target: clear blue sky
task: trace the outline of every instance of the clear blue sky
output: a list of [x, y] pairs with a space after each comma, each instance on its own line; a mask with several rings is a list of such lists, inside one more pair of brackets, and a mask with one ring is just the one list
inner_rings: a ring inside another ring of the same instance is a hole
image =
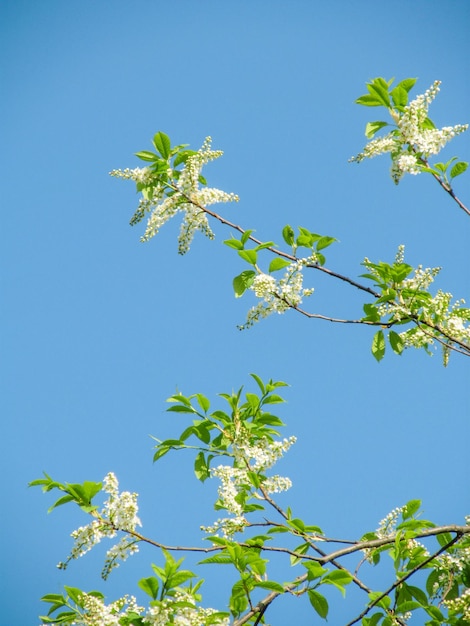
[[[443, 370], [440, 357], [411, 352], [376, 363], [370, 354], [371, 330], [309, 321], [294, 314], [277, 316], [242, 334], [237, 329], [252, 301], [232, 298], [231, 278], [245, 267], [221, 242], [230, 232], [216, 226], [216, 243], [197, 236], [188, 257], [177, 256], [177, 224], [169, 224], [150, 244], [139, 243], [141, 228], [127, 225], [138, 200], [132, 184], [109, 178], [110, 169], [138, 165], [133, 153], [150, 147], [150, 139], [158, 129], [167, 132], [174, 142], [199, 147], [207, 134], [226, 155], [205, 171], [211, 185], [240, 194], [241, 203], [219, 207], [228, 218], [278, 243], [283, 224], [301, 225], [340, 240], [328, 254], [328, 267], [356, 278], [363, 257], [392, 261], [398, 244], [405, 243], [409, 263], [444, 267], [437, 286], [469, 300], [469, 221], [429, 177], [408, 177], [396, 188], [388, 175], [388, 157], [356, 165], [346, 162], [365, 145], [364, 124], [377, 113], [352, 104], [373, 76], [419, 77], [416, 93], [421, 93], [437, 78], [443, 89], [429, 112], [438, 126], [470, 122], [469, 48], [470, 4], [467, 0], [374, 2], [258, 1], [46, 1], [2, 0], [0, 8], [2, 227], [1, 234], [2, 366], [2, 573], [0, 626], [38, 624], [41, 594], [60, 591], [63, 584], [104, 591], [110, 599], [136, 591], [135, 580], [150, 574], [149, 563], [160, 556], [144, 548], [102, 584], [99, 577], [103, 551], [74, 562], [64, 574], [54, 567], [71, 549], [70, 531], [87, 521], [71, 507], [45, 514], [52, 500], [26, 485], [44, 471], [62, 481], [100, 480], [112, 469], [124, 488], [139, 493], [144, 532], [166, 543], [198, 543], [198, 524], [213, 521], [212, 492], [190, 475], [190, 458], [176, 455], [153, 466], [151, 434], [165, 438], [183, 430], [184, 420], [164, 413], [166, 398], [174, 392], [215, 394], [249, 383], [249, 372], [290, 382], [281, 414], [299, 440], [281, 468], [295, 482], [288, 499], [299, 515], [332, 535], [354, 538], [373, 528], [388, 511], [412, 498], [423, 498], [426, 515], [439, 523], [460, 522], [469, 511], [469, 429], [468, 362], [456, 354]], [[308, 304], [314, 312], [352, 317], [361, 315], [361, 298], [348, 288], [312, 274], [316, 292]], [[223, 608], [223, 589], [206, 571], [207, 604]], [[470, 134], [455, 140], [442, 156], [470, 158]], [[289, 602], [281, 602], [267, 619], [279, 626], [292, 620]], [[314, 623], [306, 598], [295, 603], [296, 623]], [[340, 624], [347, 606], [338, 600], [329, 623]], [[457, 180], [458, 194], [470, 200], [469, 176]]]

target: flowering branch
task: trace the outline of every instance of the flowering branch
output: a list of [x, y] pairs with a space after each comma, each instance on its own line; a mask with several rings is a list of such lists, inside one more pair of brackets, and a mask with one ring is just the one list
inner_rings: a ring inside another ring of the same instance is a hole
[[[405, 79], [392, 89], [393, 80], [387, 81], [382, 78], [376, 78], [366, 85], [369, 93], [357, 99], [356, 103], [365, 106], [384, 106], [392, 118], [395, 128], [388, 134], [377, 139], [372, 139], [382, 128], [389, 126], [387, 122], [379, 121], [369, 122], [366, 126], [366, 136], [371, 140], [361, 153], [350, 159], [350, 161], [359, 163], [365, 159], [389, 152], [392, 158], [391, 177], [397, 185], [405, 173], [416, 175], [422, 172], [430, 173], [466, 214], [470, 216], [470, 211], [457, 197], [452, 188], [450, 180], [465, 172], [468, 166], [467, 162], [452, 163], [458, 159], [453, 158], [445, 164], [441, 163], [429, 165], [428, 156], [437, 154], [450, 140], [468, 129], [468, 124], [437, 129], [428, 116], [428, 108], [440, 90], [440, 81], [435, 81], [425, 93], [418, 96], [408, 104], [408, 94], [417, 79]], [[448, 178], [447, 170], [452, 165]]]
[[[230, 408], [229, 414], [221, 410], [210, 411], [210, 400], [200, 393], [188, 396], [179, 393], [169, 398], [171, 412], [193, 415], [192, 425], [186, 427], [178, 438], [157, 441], [155, 460], [159, 460], [172, 449], [196, 451], [195, 474], [202, 482], [211, 477], [220, 480], [215, 508], [227, 511], [227, 517], [217, 520], [212, 527], [202, 527], [212, 545], [206, 548], [195, 546], [170, 546], [146, 537], [135, 528], [141, 523], [137, 515], [137, 494], [119, 492], [117, 478], [110, 472], [101, 483], [61, 484], [48, 477], [30, 483], [47, 491], [57, 489], [64, 494], [51, 508], [73, 501], [94, 520], [72, 533], [75, 545], [67, 562], [85, 554], [104, 537], [113, 537], [120, 531], [125, 537], [108, 551], [103, 576], [107, 577], [118, 559], [124, 560], [143, 542], [161, 549], [166, 561], [165, 568], [153, 566], [155, 572], [165, 584], [160, 588], [155, 578], [143, 578], [138, 584], [154, 599], [147, 611], [127, 596], [109, 605], [104, 604], [102, 597], [68, 588], [68, 597], [50, 594], [43, 599], [52, 604], [51, 613], [65, 606], [68, 610], [67, 619], [43, 618], [44, 623], [72, 623], [79, 624], [106, 623], [104, 616], [115, 615], [128, 621], [108, 621], [123, 626], [134, 623], [138, 626], [165, 623], [186, 607], [197, 624], [228, 626], [228, 614], [197, 606], [196, 587], [182, 587], [181, 582], [196, 576], [191, 572], [179, 569], [182, 559], [175, 562], [170, 552], [201, 553], [208, 555], [201, 563], [228, 564], [236, 569], [240, 580], [234, 587], [228, 604], [234, 618], [232, 626], [260, 622], [269, 605], [281, 594], [306, 595], [319, 616], [326, 617], [328, 610], [326, 598], [317, 590], [323, 584], [332, 584], [343, 592], [348, 584], [353, 583], [368, 595], [369, 601], [361, 619], [376, 605], [396, 624], [405, 626], [406, 621], [401, 615], [408, 604], [398, 602], [396, 611], [385, 602], [393, 592], [397, 594], [411, 575], [430, 567], [437, 573], [436, 583], [445, 602], [449, 602], [449, 611], [460, 614], [467, 609], [463, 599], [456, 603], [447, 588], [454, 572], [470, 555], [470, 516], [466, 526], [448, 525], [439, 527], [417, 518], [420, 502], [412, 501], [391, 513], [381, 521], [378, 530], [357, 541], [340, 540], [327, 537], [319, 527], [306, 524], [278, 505], [272, 494], [290, 488], [290, 479], [266, 473], [294, 443], [295, 437], [278, 439], [281, 420], [270, 412], [272, 405], [284, 402], [278, 391], [286, 383], [271, 380], [265, 384], [257, 375], [251, 375], [259, 388], [259, 394], [235, 392], [220, 395]], [[389, 552], [397, 570], [396, 580], [382, 593], [373, 592], [360, 578], [341, 563], [341, 558], [364, 552], [368, 562], [377, 563], [386, 548]], [[291, 563], [307, 570], [292, 582], [282, 584], [269, 579], [263, 554], [285, 554], [291, 558]], [[301, 539], [302, 543], [295, 548], [267, 545], [275, 533]], [[266, 519], [260, 522], [251, 518], [264, 509], [263, 503], [267, 504], [281, 517], [282, 522]], [[437, 537], [442, 548], [430, 554], [418, 541]], [[93, 502], [93, 498], [101, 491], [108, 495], [100, 511]], [[267, 529], [264, 533], [235, 539], [236, 534], [242, 534], [261, 526]], [[232, 464], [211, 467], [211, 461], [222, 457]], [[325, 551], [317, 544], [326, 542], [342, 546]], [[269, 593], [261, 600], [254, 600], [254, 593], [264, 589]], [[419, 607], [429, 611], [437, 608], [422, 599]], [[197, 438], [203, 445], [192, 445], [190, 438]]]
[[[233, 280], [236, 298], [251, 290], [258, 299], [258, 304], [249, 310], [245, 324], [238, 326], [242, 330], [274, 312], [279, 313], [292, 309], [309, 318], [325, 320], [336, 323], [360, 324], [379, 327], [372, 341], [372, 353], [377, 360], [384, 358], [386, 342], [383, 329], [388, 329], [388, 340], [393, 351], [400, 355], [406, 347], [424, 348], [430, 355], [429, 348], [435, 341], [441, 345], [445, 366], [452, 351], [468, 356], [470, 352], [470, 309], [463, 308], [464, 300], [450, 304], [452, 296], [439, 291], [433, 298], [427, 290], [440, 268], [424, 270], [418, 267], [413, 278], [408, 278], [413, 268], [403, 263], [403, 249], [401, 245], [394, 264], [363, 262], [369, 271], [364, 277], [372, 279], [380, 290], [373, 289], [325, 266], [326, 259], [322, 251], [334, 242], [335, 238], [322, 236], [301, 227], [297, 238], [289, 225], [285, 226], [282, 233], [284, 240], [292, 249], [292, 253], [281, 250], [272, 242], [262, 242], [245, 229], [208, 208], [207, 204], [238, 200], [238, 196], [218, 190], [199, 187], [206, 184], [201, 172], [204, 165], [223, 154], [211, 149], [211, 141], [208, 137], [199, 151], [188, 151], [183, 145], [172, 148], [168, 137], [160, 131], [154, 138], [155, 153], [144, 151], [136, 155], [152, 164], [144, 169], [111, 171], [112, 176], [134, 180], [143, 197], [130, 223], [135, 224], [150, 212], [143, 241], [149, 241], [166, 221], [178, 212], [184, 213], [179, 240], [179, 250], [182, 255], [188, 250], [195, 231], [200, 230], [213, 239], [208, 218], [212, 218], [241, 234], [240, 240], [233, 237], [223, 243], [236, 250], [250, 266]], [[451, 194], [450, 179], [464, 172], [467, 164], [460, 162], [453, 165], [448, 176], [446, 171], [455, 158], [447, 164], [436, 164], [430, 169], [427, 156], [438, 152], [449, 139], [468, 128], [462, 125], [438, 131], [427, 116], [427, 108], [439, 89], [437, 82], [430, 90], [407, 105], [408, 92], [416, 81], [409, 79], [388, 92], [390, 84], [376, 78], [368, 87], [371, 94], [358, 99], [358, 103], [373, 106], [386, 103], [397, 128], [384, 138], [373, 140], [354, 160], [358, 161], [388, 151], [393, 158], [392, 175], [397, 183], [405, 172], [416, 173], [429, 170]], [[365, 316], [359, 319], [343, 319], [306, 311], [301, 305], [303, 298], [312, 296], [314, 289], [303, 287], [303, 272], [305, 268], [318, 270], [372, 296], [376, 302], [364, 305]], [[275, 255], [266, 274], [258, 264], [258, 252], [266, 250]], [[387, 122], [374, 122], [367, 125], [366, 134], [371, 137]], [[311, 250], [309, 256], [303, 258], [296, 256], [299, 246]], [[400, 333], [392, 329], [395, 325], [415, 325]], [[285, 269], [284, 277], [277, 279], [272, 275], [281, 269]], [[246, 249], [248, 242], [255, 244], [256, 248]]]
[[[419, 518], [420, 501], [414, 500], [386, 515], [376, 531], [365, 533], [359, 541], [328, 538], [318, 526], [307, 524], [279, 505], [274, 494], [290, 490], [291, 479], [271, 473], [274, 466], [296, 441], [294, 436], [281, 438], [278, 429], [284, 425], [272, 412], [272, 405], [284, 402], [279, 393], [283, 381], [263, 381], [253, 373], [258, 393], [239, 391], [220, 395], [229, 408], [212, 411], [209, 399], [200, 393], [188, 396], [178, 393], [169, 398], [171, 412], [191, 414], [192, 422], [176, 439], [156, 440], [155, 462], [172, 450], [190, 449], [195, 454], [194, 473], [201, 482], [211, 479], [219, 481], [214, 509], [225, 513], [211, 525], [200, 527], [211, 546], [169, 546], [141, 534], [136, 493], [118, 491], [118, 481], [112, 472], [101, 483], [61, 484], [47, 477], [31, 482], [45, 491], [58, 490], [62, 495], [49, 510], [73, 501], [93, 520], [71, 533], [74, 545], [62, 569], [106, 538], [123, 537], [106, 552], [103, 579], [144, 542], [162, 551], [163, 566], [152, 565], [153, 575], [139, 580], [139, 586], [150, 598], [148, 609], [138, 606], [134, 596], [126, 596], [107, 605], [101, 593], [65, 587], [66, 594], [49, 594], [42, 599], [51, 605], [48, 615], [41, 617], [44, 624], [131, 626], [159, 626], [171, 623], [192, 626], [225, 626], [260, 625], [269, 606], [283, 593], [306, 597], [319, 617], [327, 619], [329, 607], [321, 585], [334, 585], [343, 595], [351, 582], [367, 594], [366, 608], [348, 626], [361, 622], [363, 626], [405, 626], [414, 611], [425, 611], [434, 626], [445, 623], [453, 626], [470, 620], [470, 515], [464, 525], [437, 526]], [[207, 207], [215, 203], [238, 201], [237, 195], [208, 187], [201, 169], [223, 153], [212, 149], [209, 137], [197, 152], [183, 145], [172, 147], [169, 138], [161, 131], [152, 138], [156, 152], [144, 151], [136, 154], [148, 167], [113, 171], [113, 176], [134, 181], [142, 197], [130, 224], [149, 218], [142, 240], [149, 241], [167, 220], [180, 213], [183, 217], [178, 242], [180, 254], [187, 252], [197, 229], [212, 239], [209, 217], [241, 235], [225, 241], [250, 267], [233, 279], [236, 298], [249, 289], [260, 302], [249, 311], [245, 327], [272, 313], [292, 309], [307, 317], [338, 323], [380, 327], [373, 340], [372, 352], [379, 361], [385, 352], [385, 329], [392, 349], [399, 354], [408, 346], [427, 349], [435, 340], [442, 346], [445, 364], [451, 350], [470, 356], [470, 310], [441, 290], [432, 296], [428, 289], [441, 268], [413, 268], [404, 262], [404, 250], [401, 245], [393, 263], [364, 261], [365, 279], [373, 281], [373, 288], [327, 268], [324, 250], [336, 240], [299, 227], [297, 236], [288, 224], [281, 233], [291, 252], [282, 251], [272, 242], [263, 242]], [[392, 178], [396, 184], [406, 174], [430, 173], [469, 216], [470, 212], [456, 196], [450, 182], [468, 168], [465, 162], [429, 163], [428, 156], [437, 154], [450, 139], [468, 129], [465, 124], [437, 129], [426, 114], [439, 88], [439, 82], [408, 104], [408, 93], [416, 81], [407, 79], [391, 89], [392, 80], [374, 79], [357, 103], [369, 106], [386, 106], [395, 126], [386, 137], [371, 139], [387, 122], [370, 122], [365, 131], [371, 142], [353, 160], [357, 162], [387, 152], [392, 156]], [[304, 268], [319, 270], [371, 296], [374, 301], [364, 304], [364, 318], [343, 319], [305, 311], [301, 301], [314, 293], [303, 285]], [[172, 556], [174, 552], [205, 554], [201, 564], [230, 565], [238, 575], [228, 600], [228, 612], [199, 606], [201, 580]], [[385, 552], [391, 558], [395, 572], [393, 581], [382, 591], [372, 591], [357, 575], [365, 563], [377, 565]], [[269, 579], [266, 557], [272, 552], [290, 557], [290, 565], [303, 568], [302, 574], [286, 584]], [[269, 544], [278, 533], [300, 542], [296, 547]], [[364, 554], [354, 573], [342, 564], [343, 557]], [[266, 272], [257, 258], [264, 249], [274, 255]], [[407, 584], [419, 572], [429, 574], [423, 588]], [[106, 494], [102, 508], [93, 503], [98, 493]], [[266, 519], [263, 512], [268, 507], [280, 521]], [[298, 257], [298, 248], [307, 248], [308, 256]], [[394, 329], [405, 325], [400, 334]]]

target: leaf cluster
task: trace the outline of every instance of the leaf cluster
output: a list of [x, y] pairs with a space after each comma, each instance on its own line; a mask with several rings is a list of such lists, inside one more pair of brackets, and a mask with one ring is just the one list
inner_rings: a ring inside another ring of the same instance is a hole
[[[155, 192], [171, 197], [175, 192], [175, 184], [181, 176], [182, 168], [190, 157], [196, 154], [196, 151], [187, 149], [188, 144], [182, 144], [172, 147], [169, 136], [160, 130], [154, 136], [152, 142], [155, 152], [145, 150], [136, 153], [135, 156], [147, 163], [151, 175], [147, 177], [145, 182], [136, 182], [136, 190], [141, 193], [144, 199], [149, 200], [153, 197]], [[140, 206], [130, 221], [131, 226], [137, 224], [144, 218], [146, 211]], [[204, 185], [207, 183], [202, 174], [199, 177], [199, 182]]]
[[282, 230], [282, 236], [284, 240], [291, 248], [291, 252], [286, 253], [277, 248], [276, 244], [271, 241], [261, 243], [247, 250], [246, 245], [251, 238], [252, 230], [245, 230], [239, 240], [232, 235], [230, 239], [224, 241], [224, 244], [233, 249], [237, 250], [239, 256], [256, 270], [245, 270], [233, 279], [233, 287], [236, 298], [241, 297], [246, 290], [250, 288], [256, 275], [260, 270], [258, 266], [258, 252], [266, 249], [277, 256], [271, 260], [267, 271], [270, 275], [289, 266], [297, 260], [297, 248], [302, 247], [310, 250], [309, 259], [311, 264], [322, 266], [326, 263], [326, 258], [322, 251], [338, 240], [333, 237], [320, 235], [303, 227], [298, 227], [298, 237], [290, 225], [286, 225]]
[[[190, 414], [194, 416], [192, 424], [183, 430], [178, 438], [159, 441], [155, 448], [154, 461], [158, 460], [171, 450], [190, 448], [198, 450], [194, 465], [195, 476], [203, 482], [209, 477], [211, 461], [216, 457], [224, 456], [233, 457], [233, 453], [230, 449], [242, 428], [250, 440], [264, 438], [270, 441], [279, 433], [277, 429], [285, 424], [267, 409], [274, 404], [284, 403], [284, 399], [274, 391], [287, 384], [283, 382], [270, 380], [265, 384], [257, 374], [250, 374], [260, 390], [258, 394], [247, 392], [242, 397], [243, 387], [236, 392], [219, 394], [229, 408], [228, 411], [217, 410], [210, 412], [210, 400], [204, 395], [199, 393], [188, 396], [178, 393], [167, 399], [173, 405], [168, 408], [169, 412]], [[190, 445], [189, 441], [196, 441], [195, 445]]]
[[28, 486], [41, 486], [43, 491], [46, 492], [58, 489], [66, 494], [58, 499], [48, 510], [49, 513], [55, 508], [70, 502], [75, 502], [85, 513], [90, 513], [96, 510], [98, 506], [92, 504], [92, 499], [102, 490], [102, 483], [86, 481], [80, 484], [76, 483], [60, 483], [55, 481], [44, 472], [45, 478], [35, 480], [30, 482]]

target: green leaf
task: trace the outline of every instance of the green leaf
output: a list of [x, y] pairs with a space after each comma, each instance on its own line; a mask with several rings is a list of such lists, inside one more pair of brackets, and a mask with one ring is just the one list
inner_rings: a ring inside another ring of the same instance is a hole
[[282, 397], [276, 394], [271, 394], [265, 398], [263, 402], [263, 404], [265, 404], [284, 403], [285, 401]]
[[463, 173], [467, 170], [468, 166], [468, 162], [457, 162], [452, 168], [450, 172], [450, 177], [453, 178]]
[[364, 617], [362, 620], [362, 625], [365, 626], [377, 626], [378, 623], [382, 620], [384, 616], [383, 613], [375, 613], [369, 618]]
[[317, 613], [321, 618], [326, 619], [329, 610], [328, 603], [325, 597], [314, 589], [309, 589], [308, 592], [309, 599], [311, 604]]
[[428, 599], [426, 594], [421, 588], [409, 585], [407, 585], [407, 589], [413, 598], [423, 606], [426, 606], [428, 603]]
[[172, 448], [171, 446], [160, 446], [162, 447], [158, 447], [153, 457], [153, 462], [155, 462], [161, 458], [169, 452]]
[[282, 231], [282, 235], [286, 243], [291, 246], [294, 244], [295, 236], [295, 235], [294, 231], [290, 225], [286, 225], [283, 229]]
[[329, 572], [322, 578], [322, 582], [332, 584], [342, 589], [352, 581], [352, 575], [348, 572], [344, 570], [334, 570]]
[[303, 555], [307, 553], [311, 547], [310, 543], [306, 542], [305, 542], [295, 547], [292, 551], [296, 554], [291, 554], [290, 558], [290, 562], [292, 566], [296, 565], [297, 563], [301, 562], [303, 563], [301, 560], [301, 556], [298, 555]]
[[439, 176], [439, 172], [431, 167], [427, 167], [422, 165], [419, 165], [419, 168], [421, 172], [424, 172], [434, 174]]
[[232, 557], [225, 555], [221, 554], [218, 554], [211, 556], [202, 560], [197, 563], [201, 564], [231, 564], [233, 561]]
[[206, 420], [206, 421], [193, 427], [193, 432], [203, 443], [208, 444], [210, 441], [211, 436], [209, 430], [208, 426], [210, 425], [212, 428], [212, 423], [210, 420]]
[[391, 600], [389, 596], [380, 597], [382, 596], [382, 592], [378, 591], [375, 592], [371, 592], [368, 594], [370, 601], [369, 605], [370, 604], [374, 603], [378, 598], [382, 598], [375, 605], [381, 608], [386, 609], [390, 608]]
[[255, 250], [251, 249], [252, 250], [239, 250], [238, 252], [239, 256], [252, 265], [255, 266], [257, 261], [257, 254]]
[[403, 520], [409, 519], [410, 518], [420, 509], [421, 505], [421, 501], [417, 499], [415, 499], [407, 502], [402, 513], [402, 516]]
[[422, 608], [422, 605], [418, 602], [410, 600], [411, 601], [406, 601], [397, 605], [396, 610], [400, 613], [405, 613], [410, 612], [414, 610]]
[[302, 561], [302, 565], [307, 569], [308, 575], [308, 581], [312, 581], [324, 575], [328, 571], [317, 562], [313, 561]]
[[47, 594], [40, 598], [42, 599], [39, 600], [49, 603], [53, 603], [58, 604], [65, 605], [66, 601], [63, 595], [59, 594]]
[[234, 238], [230, 238], [232, 239], [225, 240], [223, 243], [228, 246], [234, 249], [238, 250], [242, 250], [243, 246], [242, 242]]
[[371, 349], [374, 357], [379, 363], [383, 359], [385, 352], [385, 340], [383, 331], [379, 330], [374, 336]]
[[408, 92], [410, 91], [415, 84], [417, 80], [416, 78], [408, 78], [399, 82], [396, 87], [399, 87], [404, 89]]
[[403, 86], [397, 85], [390, 93], [390, 94], [396, 107], [405, 107], [408, 102], [408, 92]]
[[253, 231], [251, 230], [247, 230], [242, 234], [241, 239], [241, 241], [243, 245], [247, 242], [250, 236]]
[[387, 122], [379, 121], [375, 121], [373, 122], [368, 122], [366, 125], [365, 136], [370, 139], [382, 128], [389, 125]]
[[52, 506], [48, 508], [47, 512], [49, 513], [55, 508], [62, 505], [72, 501], [76, 501], [75, 497], [69, 494], [58, 499]]
[[383, 86], [387, 83], [381, 81], [381, 79], [377, 78], [370, 83], [366, 85], [368, 90], [371, 95], [376, 97], [380, 102], [380, 104], [388, 108], [390, 107], [390, 100], [388, 90], [386, 86]]
[[207, 462], [203, 452], [201, 450], [198, 454], [195, 460], [194, 467], [194, 471], [197, 479], [203, 482], [210, 476], [209, 463], [212, 456], [208, 458]]
[[163, 132], [159, 131], [153, 138], [153, 144], [157, 150], [161, 155], [164, 159], [168, 159], [170, 155], [171, 151], [171, 145], [170, 138]]
[[435, 163], [434, 166], [435, 169], [442, 173], [445, 173], [447, 169], [448, 165], [443, 163], [442, 163], [438, 162], [440, 163]]
[[172, 575], [167, 579], [167, 588], [170, 584], [172, 589], [179, 586], [183, 583], [197, 576], [194, 573], [188, 570], [181, 570], [174, 573], [170, 574]]
[[312, 237], [309, 235], [305, 235], [303, 234], [298, 236], [296, 241], [296, 245], [301, 247], [312, 248], [313, 244]]
[[257, 375], [253, 373], [250, 373], [251, 377], [255, 380], [263, 395], [265, 394], [265, 386], [260, 377]]
[[40, 619], [45, 623], [56, 624], [75, 623], [77, 618], [77, 613], [74, 611], [66, 611], [68, 612], [63, 612], [57, 615], [52, 618], [45, 616], [41, 616]]
[[263, 413], [263, 414], [255, 420], [259, 424], [263, 424], [273, 426], [284, 426], [284, 423], [276, 416], [267, 413]]
[[272, 581], [259, 581], [261, 582], [256, 582], [254, 586], [258, 588], [261, 588], [273, 591], [280, 593], [284, 593], [285, 591], [283, 586], [279, 583]]
[[421, 123], [421, 128], [427, 130], [431, 130], [436, 129], [436, 126], [435, 125], [429, 117], [425, 117], [427, 118]]
[[77, 588], [72, 587], [64, 585], [64, 589], [71, 600], [78, 605], [80, 605], [79, 598], [83, 595], [83, 591]]
[[302, 519], [296, 518], [294, 519], [288, 520], [287, 522], [290, 527], [303, 533], [305, 532], [305, 524]]
[[432, 597], [435, 592], [435, 585], [439, 586], [440, 571], [436, 570], [433, 569], [430, 573], [427, 579], [426, 584], [426, 590], [428, 594], [428, 595]]
[[336, 238], [327, 236], [322, 236], [317, 240], [316, 249], [317, 251], [324, 249], [329, 246], [337, 240]]
[[236, 276], [233, 280], [233, 286], [236, 298], [241, 297], [246, 290], [246, 289], [250, 287], [256, 274], [253, 270], [244, 270], [240, 275]]
[[189, 398], [180, 393], [178, 393], [174, 395], [169, 397], [166, 401], [168, 402], [172, 402], [181, 403], [187, 405], [188, 407], [191, 406], [191, 402]]
[[445, 623], [445, 619], [443, 615], [439, 609], [436, 606], [432, 605], [428, 605], [423, 607], [428, 614], [432, 617], [437, 620], [439, 624]]
[[259, 251], [265, 249], [274, 247], [276, 245], [274, 242], [270, 241], [266, 242], [265, 242], [258, 245], [254, 249], [255, 251]]
[[275, 257], [271, 262], [269, 266], [269, 270], [268, 270], [270, 273], [284, 268], [290, 265], [290, 261], [287, 260], [280, 257]]
[[170, 412], [193, 413], [196, 412], [194, 408], [190, 406], [182, 405], [175, 405], [168, 408], [167, 411]]
[[156, 577], [149, 577], [148, 578], [144, 578], [138, 581], [138, 586], [154, 600], [157, 599], [159, 588], [159, 583]]
[[452, 539], [452, 535], [449, 533], [441, 533], [436, 536], [436, 538], [440, 546], [443, 547], [449, 543]]
[[362, 96], [355, 100], [355, 103], [360, 105], [367, 106], [382, 106], [383, 104], [381, 100], [376, 96], [370, 95], [371, 94], [366, 94]]
[[401, 336], [397, 333], [393, 331], [389, 331], [389, 335], [388, 336], [390, 345], [395, 353], [399, 354], [399, 355], [403, 352], [404, 348], [404, 341]]
[[[173, 165], [175, 168], [182, 163], [186, 163], [189, 157], [193, 156], [198, 153], [197, 152], [193, 150], [181, 150], [176, 156], [173, 162]], [[171, 151], [174, 152], [174, 149]]]
[[158, 156], [155, 154], [149, 151], [142, 151], [134, 154], [140, 159], [145, 161], [152, 162], [158, 160]]
[[205, 413], [209, 410], [210, 406], [210, 402], [208, 398], [204, 395], [200, 393], [199, 392], [196, 396], [198, 402], [203, 412]]
[[367, 303], [363, 305], [363, 309], [366, 314], [366, 318], [362, 318], [367, 320], [369, 321], [376, 322], [380, 321], [380, 315], [375, 305], [370, 303]]

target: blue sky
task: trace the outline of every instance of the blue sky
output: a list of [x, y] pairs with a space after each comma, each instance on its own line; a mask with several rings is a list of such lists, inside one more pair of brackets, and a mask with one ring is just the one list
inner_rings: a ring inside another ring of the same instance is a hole
[[[357, 166], [346, 161], [365, 145], [364, 126], [377, 113], [352, 104], [371, 77], [419, 77], [414, 93], [423, 93], [436, 78], [443, 86], [429, 113], [438, 126], [469, 122], [470, 90], [468, 75], [470, 5], [467, 0], [398, 2], [231, 1], [33, 1], [3, 0], [0, 7], [2, 227], [2, 473], [3, 477], [1, 626], [39, 623], [40, 597], [68, 585], [102, 589], [110, 599], [136, 591], [136, 579], [150, 574], [149, 564], [160, 556], [144, 549], [103, 583], [98, 579], [104, 552], [88, 555], [62, 573], [54, 567], [71, 549], [70, 531], [87, 521], [71, 508], [45, 514], [52, 500], [26, 485], [44, 471], [61, 481], [100, 480], [112, 469], [125, 489], [139, 492], [143, 531], [164, 543], [198, 543], [200, 523], [211, 523], [213, 492], [190, 475], [190, 456], [174, 455], [153, 466], [150, 434], [163, 438], [181, 432], [185, 422], [165, 412], [165, 399], [174, 392], [215, 394], [249, 384], [249, 372], [288, 382], [287, 402], [279, 412], [298, 441], [281, 466], [295, 484], [285, 503], [293, 505], [298, 516], [334, 535], [354, 538], [373, 528], [388, 511], [414, 497], [424, 500], [425, 515], [438, 523], [462, 522], [468, 508], [468, 362], [457, 354], [444, 370], [439, 357], [410, 351], [377, 364], [370, 354], [371, 330], [307, 320], [293, 313], [271, 318], [246, 332], [237, 331], [253, 301], [234, 298], [230, 282], [245, 266], [222, 242], [230, 231], [215, 225], [216, 242], [197, 236], [187, 257], [177, 255], [178, 224], [170, 223], [148, 244], [138, 242], [142, 229], [127, 225], [138, 201], [132, 184], [108, 177], [110, 169], [138, 166], [135, 151], [149, 149], [152, 135], [162, 129], [176, 142], [199, 147], [208, 134], [225, 155], [205, 170], [210, 185], [239, 194], [240, 203], [218, 207], [227, 218], [255, 231], [261, 239], [281, 242], [280, 229], [288, 222], [341, 240], [328, 251], [328, 267], [355, 278], [364, 257], [392, 262], [398, 245], [404, 243], [409, 263], [443, 267], [437, 286], [469, 300], [468, 220], [429, 176], [409, 177], [394, 187], [385, 156]], [[358, 292], [314, 274], [309, 310], [335, 316], [360, 317], [362, 304]], [[287, 623], [293, 609], [300, 624], [314, 618], [305, 599], [294, 606], [283, 600], [268, 618], [274, 626]], [[224, 588], [207, 571], [207, 604], [223, 608]], [[469, 134], [457, 138], [442, 155], [469, 159]], [[469, 202], [469, 177], [456, 180], [457, 194]], [[346, 603], [335, 603], [334, 624], [349, 616]]]

